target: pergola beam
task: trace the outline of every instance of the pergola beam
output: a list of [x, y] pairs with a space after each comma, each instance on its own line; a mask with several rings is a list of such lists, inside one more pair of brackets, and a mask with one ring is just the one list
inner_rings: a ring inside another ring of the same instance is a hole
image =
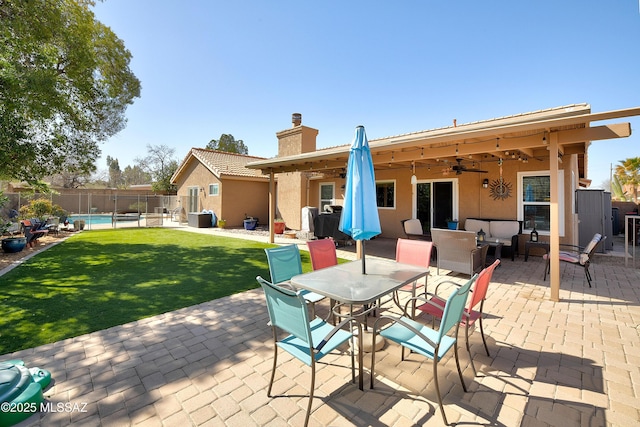
[[[403, 164], [415, 161], [420, 162], [432, 160], [454, 159], [458, 157], [467, 159], [471, 157], [489, 154], [499, 157], [506, 157], [505, 152], [520, 151], [530, 157], [536, 157], [535, 149], [549, 148], [543, 141], [543, 136], [547, 135], [544, 129], [537, 129], [535, 134], [523, 136], [514, 136], [496, 135], [492, 138], [479, 142], [472, 140], [466, 140], [462, 143], [451, 140], [447, 143], [441, 142], [422, 145], [415, 145], [397, 150], [393, 150], [386, 146], [371, 147], [372, 157], [374, 165], [395, 164]], [[585, 142], [590, 141], [628, 137], [631, 133], [630, 123], [619, 123], [586, 128], [550, 131], [557, 136], [558, 147], [560, 154], [583, 154], [586, 150]], [[327, 153], [316, 152], [316, 156], [301, 156], [288, 162], [284, 162], [264, 167], [263, 173], [267, 174], [271, 171], [275, 173], [307, 171], [322, 172], [346, 168], [348, 159], [349, 147], [345, 146]]]

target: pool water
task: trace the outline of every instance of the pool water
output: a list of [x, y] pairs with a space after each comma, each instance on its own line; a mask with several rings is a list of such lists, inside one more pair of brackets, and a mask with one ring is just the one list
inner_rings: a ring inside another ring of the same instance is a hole
[[87, 225], [92, 224], [96, 225], [101, 224], [112, 224], [112, 214], [94, 214], [92, 215], [72, 215], [68, 218], [69, 222], [73, 224], [74, 220], [85, 220]]

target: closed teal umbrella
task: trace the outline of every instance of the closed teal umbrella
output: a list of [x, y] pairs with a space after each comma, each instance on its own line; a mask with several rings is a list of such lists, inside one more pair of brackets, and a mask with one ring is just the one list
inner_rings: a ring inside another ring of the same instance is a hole
[[339, 226], [339, 230], [358, 241], [362, 241], [362, 272], [366, 275], [366, 267], [364, 242], [381, 233], [381, 230], [377, 207], [374, 167], [364, 127], [358, 125], [350, 151], [346, 175], [345, 198]]

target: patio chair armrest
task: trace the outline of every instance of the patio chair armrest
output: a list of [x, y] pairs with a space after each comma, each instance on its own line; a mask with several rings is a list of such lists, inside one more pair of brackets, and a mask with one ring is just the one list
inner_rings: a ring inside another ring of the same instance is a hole
[[581, 252], [586, 248], [577, 245], [565, 244], [559, 244], [560, 248], [561, 247], [567, 248], [576, 252]]
[[426, 336], [405, 321], [403, 317], [398, 318], [393, 316], [383, 315], [375, 322], [374, 327], [374, 332], [377, 328], [378, 330], [377, 325], [380, 320], [387, 319], [391, 320], [395, 323], [398, 323], [410, 331], [433, 347], [437, 347], [437, 344], [431, 340]]
[[320, 351], [334, 335], [346, 325], [352, 322], [356, 323], [358, 328], [358, 332], [361, 337], [361, 331], [362, 325], [353, 317], [351, 316], [346, 318], [336, 325], [322, 340], [315, 349], [315, 351]]
[[284, 281], [282, 282], [276, 283], [275, 285], [297, 292], [298, 289], [293, 286], [289, 281]]
[[[429, 305], [434, 307], [435, 308], [439, 309], [443, 309], [443, 305], [439, 305], [433, 302], [432, 299], [427, 299], [423, 298], [424, 304], [422, 305]], [[443, 301], [447, 301], [446, 300], [436, 295], [432, 296], [435, 298], [437, 298]], [[405, 308], [405, 314], [406, 312], [406, 306]]]
[[419, 301], [425, 303], [429, 303], [429, 301], [427, 298], [420, 296], [416, 296], [408, 299], [403, 309], [403, 313], [405, 317], [410, 318], [411, 318], [408, 314], [407, 309], [410, 303], [414, 301], [418, 302]]
[[438, 290], [441, 285], [446, 284], [450, 284], [455, 286], [459, 288], [464, 285], [462, 284], [460, 284], [453, 281], [448, 280], [446, 281], [440, 282], [436, 287], [433, 296], [438, 296]]

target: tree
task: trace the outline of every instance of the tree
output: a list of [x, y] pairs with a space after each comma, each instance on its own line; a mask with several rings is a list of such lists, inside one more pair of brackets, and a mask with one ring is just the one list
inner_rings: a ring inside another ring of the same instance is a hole
[[122, 181], [122, 173], [120, 169], [118, 159], [107, 156], [106, 161], [109, 172], [109, 188], [117, 188], [121, 185]]
[[72, 188], [77, 188], [84, 187], [90, 180], [90, 176], [87, 174], [81, 174], [77, 172], [63, 171], [58, 174], [56, 174], [50, 177], [51, 181], [51, 185], [55, 187]]
[[616, 166], [616, 170], [615, 174], [621, 186], [627, 186], [633, 195], [636, 201], [638, 201], [638, 192], [640, 185], [640, 157], [635, 157], [633, 158], [628, 158], [622, 161], [619, 161], [620, 164]]
[[165, 145], [155, 146], [147, 145], [148, 156], [141, 158], [136, 158], [135, 160], [140, 168], [150, 174], [153, 180], [152, 189], [158, 192], [162, 192], [177, 193], [177, 187], [170, 182], [171, 177], [178, 167], [178, 162], [174, 159], [175, 149], [169, 147]]
[[131, 55], [119, 38], [108, 27], [96, 20], [90, 8], [95, 3], [91, 0], [0, 0], [0, 119], [0, 174], [2, 178], [24, 180], [34, 184], [43, 177], [64, 171], [88, 174], [96, 170], [95, 162], [101, 153], [98, 144], [123, 129], [126, 123], [125, 110], [140, 93], [140, 83], [129, 67]]
[[122, 174], [122, 178], [126, 187], [133, 185], [149, 184], [152, 183], [152, 178], [150, 174], [142, 169], [138, 164], [134, 166], [126, 166]]
[[205, 148], [207, 149], [227, 152], [243, 154], [248, 154], [248, 147], [244, 144], [243, 140], [237, 140], [230, 134], [222, 134], [219, 140], [212, 139]]

